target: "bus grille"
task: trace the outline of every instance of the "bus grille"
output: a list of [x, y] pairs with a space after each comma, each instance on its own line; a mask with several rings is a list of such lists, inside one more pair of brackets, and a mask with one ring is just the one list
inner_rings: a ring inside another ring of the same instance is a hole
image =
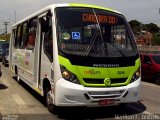
[[[84, 82], [90, 84], [104, 84], [104, 79], [99, 79], [87, 78], [83, 78]], [[111, 78], [113, 79], [109, 79], [111, 80], [111, 84], [121, 83], [125, 83], [126, 82], [128, 78]]]
[[105, 91], [99, 92], [95, 92], [91, 91], [93, 92], [88, 92], [88, 95], [92, 98], [96, 99], [100, 99], [104, 98], [102, 99], [109, 98], [118, 98], [122, 96], [124, 94], [125, 90], [120, 90], [116, 91]]

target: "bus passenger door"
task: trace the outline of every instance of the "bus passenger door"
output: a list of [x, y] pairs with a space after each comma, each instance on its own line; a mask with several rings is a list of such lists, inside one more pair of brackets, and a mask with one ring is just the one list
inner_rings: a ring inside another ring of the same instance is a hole
[[52, 76], [53, 70], [53, 47], [52, 30], [52, 22], [51, 17], [47, 16], [47, 12], [46, 14], [42, 16], [39, 18], [40, 24], [40, 48], [39, 46], [40, 50], [39, 57], [40, 58], [39, 63], [39, 77], [40, 77], [38, 82], [39, 86], [41, 84], [43, 83], [41, 83], [44, 78], [49, 80], [53, 79], [53, 74]]

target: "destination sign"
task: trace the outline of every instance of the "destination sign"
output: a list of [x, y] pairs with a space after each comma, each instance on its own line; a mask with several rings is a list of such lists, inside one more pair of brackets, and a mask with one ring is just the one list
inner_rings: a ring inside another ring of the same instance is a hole
[[95, 14], [83, 13], [82, 16], [83, 21], [86, 22], [97, 22], [97, 19], [99, 23], [115, 24], [118, 22], [118, 18], [115, 16], [100, 15], [98, 15], [95, 16]]

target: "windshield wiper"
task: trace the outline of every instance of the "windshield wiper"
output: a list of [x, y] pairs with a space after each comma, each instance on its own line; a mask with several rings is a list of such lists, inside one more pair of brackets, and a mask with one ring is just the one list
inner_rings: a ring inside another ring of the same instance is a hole
[[[97, 24], [96, 23], [95, 26], [96, 30], [91, 40], [85, 53], [84, 56], [88, 56], [88, 55], [90, 52], [93, 46], [96, 39], [97, 38], [99, 40], [97, 37], [98, 33], [100, 33], [100, 35], [101, 39], [104, 44], [103, 47], [106, 55], [108, 55], [108, 51], [106, 43], [104, 42], [102, 33], [98, 19], [96, 14], [93, 8], [93, 12], [95, 16]], [[97, 25], [99, 26], [97, 28], [96, 24]], [[107, 51], [106, 52], [106, 50], [107, 50]]]
[[97, 36], [98, 35], [96, 31], [95, 32], [88, 46], [86, 51], [83, 56], [88, 56], [89, 53], [93, 46]]
[[114, 44], [116, 43], [111, 43], [111, 45], [115, 47], [118, 52], [124, 57], [126, 57], [126, 56], [122, 50], [117, 47], [118, 46]]

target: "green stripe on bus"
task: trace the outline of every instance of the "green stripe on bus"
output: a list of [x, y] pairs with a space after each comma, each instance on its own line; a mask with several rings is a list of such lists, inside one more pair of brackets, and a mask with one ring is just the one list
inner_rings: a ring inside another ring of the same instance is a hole
[[121, 13], [117, 11], [112, 9], [99, 6], [86, 4], [81, 4], [71, 3], [68, 5], [75, 7], [86, 7], [100, 9], [105, 10], [118, 13], [121, 14]]

